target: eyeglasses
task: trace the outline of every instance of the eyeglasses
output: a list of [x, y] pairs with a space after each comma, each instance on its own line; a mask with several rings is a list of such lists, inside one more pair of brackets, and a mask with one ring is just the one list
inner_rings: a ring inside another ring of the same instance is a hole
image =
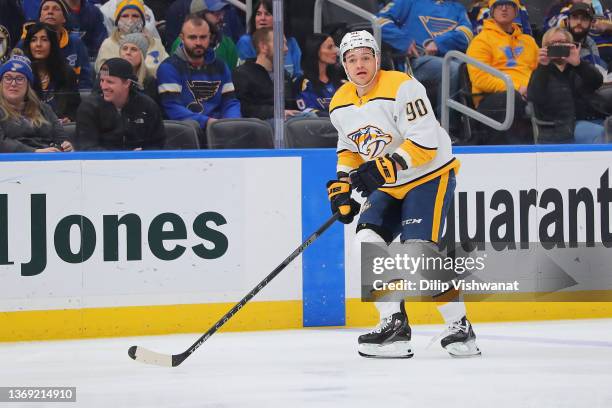
[[22, 85], [26, 80], [25, 76], [17, 76], [13, 77], [8, 75], [4, 75], [2, 78], [3, 83], [9, 85], [12, 83], [14, 83], [18, 85]]

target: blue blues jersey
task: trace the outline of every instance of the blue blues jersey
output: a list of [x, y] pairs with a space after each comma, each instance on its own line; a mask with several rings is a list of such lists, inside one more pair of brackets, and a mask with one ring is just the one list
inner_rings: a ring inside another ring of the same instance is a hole
[[208, 119], [237, 118], [241, 117], [240, 105], [234, 94], [234, 87], [229, 69], [225, 63], [215, 58], [213, 49], [207, 51], [204, 65], [200, 67], [194, 67], [188, 60], [181, 45], [171, 57], [162, 62], [157, 72], [158, 88], [162, 104], [168, 119], [181, 120], [190, 119], [196, 121], [205, 129]]
[[[301, 67], [301, 50], [297, 41], [294, 37], [288, 37], [287, 42], [288, 52], [285, 57], [285, 69], [293, 79], [303, 75]], [[239, 58], [239, 66], [248, 59], [256, 58], [256, 52], [252, 43], [252, 38], [250, 34], [243, 34], [236, 44]]]
[[467, 47], [473, 36], [472, 26], [468, 18], [466, 10], [462, 4], [454, 1], [430, 0], [401, 0], [389, 2], [377, 15], [377, 21], [381, 25], [383, 41], [400, 52], [405, 52], [414, 40], [418, 48], [422, 48], [430, 41], [434, 41], [439, 51], [438, 55], [442, 56], [451, 50], [466, 51]]
[[310, 110], [330, 113], [329, 112], [329, 105], [331, 100], [339, 86], [331, 82], [331, 81], [323, 86], [318, 93], [312, 82], [306, 78], [300, 78], [298, 81], [298, 89], [296, 101], [298, 108], [303, 111]]

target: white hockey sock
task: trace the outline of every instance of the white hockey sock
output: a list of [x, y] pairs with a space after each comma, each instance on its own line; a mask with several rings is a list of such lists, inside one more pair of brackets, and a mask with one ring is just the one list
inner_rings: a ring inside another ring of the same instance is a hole
[[401, 311], [400, 308], [400, 302], [375, 302], [375, 304], [379, 312], [380, 316], [380, 320], [381, 320]]
[[466, 310], [465, 305], [463, 301], [451, 301], [437, 306], [438, 310], [442, 316], [444, 320], [447, 325], [451, 324], [451, 323], [462, 319], [466, 314]]

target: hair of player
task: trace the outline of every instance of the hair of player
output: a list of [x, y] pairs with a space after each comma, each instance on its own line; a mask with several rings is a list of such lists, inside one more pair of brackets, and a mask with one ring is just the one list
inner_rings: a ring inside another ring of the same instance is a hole
[[268, 42], [273, 32], [273, 28], [262, 28], [255, 31], [252, 35], [252, 43], [258, 55], [260, 53], [261, 43]]

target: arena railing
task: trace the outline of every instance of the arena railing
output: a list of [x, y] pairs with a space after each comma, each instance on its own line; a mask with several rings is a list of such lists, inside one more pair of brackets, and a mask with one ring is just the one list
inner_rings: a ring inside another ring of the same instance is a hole
[[[509, 76], [501, 71], [494, 68], [459, 51], [454, 50], [446, 53], [443, 64], [442, 79], [442, 93], [441, 102], [442, 106], [441, 123], [445, 130], [449, 131], [450, 113], [451, 108], [480, 122], [496, 130], [502, 131], [510, 128], [514, 120], [515, 109], [514, 101], [515, 95], [513, 82]], [[486, 72], [503, 80], [506, 85], [506, 115], [504, 122], [499, 122], [490, 117], [479, 112], [450, 98], [450, 63], [454, 59], [464, 63], [473, 65]]]

